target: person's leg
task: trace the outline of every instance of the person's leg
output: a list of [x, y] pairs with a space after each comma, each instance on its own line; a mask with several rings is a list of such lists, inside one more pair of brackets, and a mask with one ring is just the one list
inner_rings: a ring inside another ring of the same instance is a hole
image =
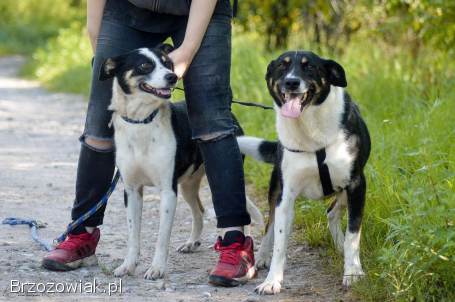
[[[99, 193], [107, 191], [114, 172], [115, 158], [113, 151], [113, 141], [110, 139], [106, 140], [93, 137], [84, 137], [79, 156], [76, 180], [75, 193], [75, 198], [71, 214], [72, 220], [75, 220], [89, 210], [93, 205], [90, 200], [99, 200], [103, 196]], [[105, 205], [99, 210], [93, 216], [85, 221], [84, 224], [78, 227], [71, 232], [73, 234], [80, 234], [86, 232], [93, 233], [97, 225], [102, 224], [105, 209]], [[89, 200], [83, 197], [85, 196], [92, 196]], [[95, 194], [94, 197], [91, 193]]]
[[[140, 47], [151, 47], [157, 45], [165, 39], [164, 35], [151, 34], [139, 31], [108, 20], [103, 20], [97, 43], [97, 47], [93, 63], [90, 98], [88, 107], [84, 132], [80, 139], [81, 147], [77, 172], [75, 199], [71, 215], [72, 220], [77, 219], [95, 205], [106, 192], [110, 185], [115, 167], [115, 158], [113, 138], [113, 130], [109, 125], [112, 113], [107, 110], [112, 94], [112, 80], [100, 81], [98, 77], [100, 68], [105, 59], [116, 56]], [[48, 269], [55, 270], [67, 270], [76, 268], [84, 264], [84, 259], [93, 255], [100, 235], [96, 226], [102, 225], [105, 207], [102, 207], [79, 227], [72, 231], [67, 240], [58, 246], [56, 250], [49, 253], [43, 260], [43, 266]], [[81, 244], [90, 248], [78, 248]]]
[[[184, 77], [184, 87], [193, 139], [198, 141], [204, 160], [207, 176], [212, 192], [212, 196], [217, 219], [217, 227], [222, 229], [231, 228], [242, 230], [243, 226], [250, 224], [250, 217], [246, 210], [246, 204], [242, 157], [234, 135], [237, 130], [231, 114], [231, 104], [232, 96], [230, 88], [231, 41], [230, 43], [231, 32], [230, 17], [222, 15], [214, 15], [208, 27], [206, 34], [198, 51]], [[185, 30], [184, 28], [172, 36], [176, 47], [182, 42]]]
[[[203, 41], [184, 78], [184, 87], [193, 139], [197, 139], [203, 157], [208, 181], [212, 192], [212, 198], [217, 219], [217, 227], [222, 229], [223, 237], [217, 244], [220, 255], [220, 261], [211, 274], [209, 281], [215, 284], [227, 286], [235, 286], [252, 277], [254, 260], [251, 237], [246, 239], [243, 233], [243, 226], [250, 224], [250, 217], [246, 209], [246, 199], [242, 157], [235, 137], [236, 127], [233, 120], [230, 107], [232, 98], [230, 87], [231, 41], [231, 18], [223, 15], [214, 15], [209, 25]], [[239, 244], [246, 250], [251, 259], [244, 264], [245, 270], [239, 269], [242, 261], [240, 257], [233, 262], [228, 260], [233, 258], [226, 256], [236, 250]], [[173, 35], [174, 44], [178, 47], [183, 39], [185, 28]]]
[[243, 225], [250, 225], [250, 217], [246, 209], [246, 200], [243, 167], [243, 162], [237, 142], [233, 134], [228, 134], [220, 135], [213, 139], [205, 140], [202, 137], [199, 144], [204, 160], [207, 177], [212, 193], [212, 198], [217, 218], [217, 227], [222, 229], [223, 233], [233, 230], [243, 231]]

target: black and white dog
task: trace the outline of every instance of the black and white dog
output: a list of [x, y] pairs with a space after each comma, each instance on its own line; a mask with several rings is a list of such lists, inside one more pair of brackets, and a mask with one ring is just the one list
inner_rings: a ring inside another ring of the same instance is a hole
[[[158, 239], [152, 265], [145, 274], [145, 278], [150, 279], [162, 278], [166, 272], [169, 244], [177, 200], [177, 188], [179, 184], [184, 200], [189, 204], [193, 217], [191, 235], [185, 244], [177, 249], [181, 252], [192, 252], [199, 246], [203, 223], [203, 208], [198, 193], [201, 180], [205, 173], [201, 154], [197, 143], [191, 139], [191, 132], [185, 102], [170, 103], [171, 91], [177, 81], [177, 77], [173, 72], [173, 65], [167, 54], [172, 50], [172, 46], [164, 44], [155, 49], [143, 48], [106, 60], [101, 68], [100, 80], [113, 78], [113, 96], [109, 109], [113, 111], [112, 123], [115, 130], [116, 164], [120, 171], [125, 188], [125, 205], [127, 209], [128, 239], [127, 255], [122, 265], [113, 272], [116, 277], [134, 273], [140, 253], [140, 234], [143, 199], [143, 187], [149, 185], [157, 187], [160, 192], [160, 215]], [[247, 208], [254, 220], [261, 223], [262, 217], [258, 209], [248, 199]], [[237, 135], [241, 135], [242, 131], [239, 125]]]
[[[324, 59], [311, 52], [303, 51], [292, 51], [283, 54], [269, 64], [266, 79], [269, 91], [273, 98], [279, 142], [271, 142], [251, 137], [238, 137], [241, 152], [259, 160], [275, 164], [270, 181], [269, 196], [270, 212], [267, 233], [263, 239], [257, 258], [257, 268], [270, 266], [270, 270], [265, 281], [255, 289], [262, 294], [274, 294], [280, 292], [286, 257], [286, 252], [294, 215], [294, 201], [300, 194], [309, 199], [320, 199], [335, 195], [336, 199], [327, 211], [330, 231], [337, 249], [344, 254], [344, 268], [343, 285], [348, 286], [364, 274], [359, 257], [360, 228], [365, 200], [366, 184], [363, 170], [370, 153], [370, 137], [366, 126], [356, 105], [344, 89], [347, 85], [344, 69], [336, 61]], [[341, 220], [346, 206], [348, 210], [348, 226], [344, 236], [341, 226]]]

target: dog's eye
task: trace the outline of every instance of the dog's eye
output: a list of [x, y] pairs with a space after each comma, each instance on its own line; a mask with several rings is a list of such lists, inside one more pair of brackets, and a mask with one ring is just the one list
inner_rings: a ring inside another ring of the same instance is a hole
[[173, 70], [174, 66], [172, 61], [168, 60], [164, 62], [163, 65], [167, 68], [171, 70]]
[[307, 64], [303, 67], [308, 71], [314, 71], [315, 69], [315, 67], [309, 64]]
[[290, 62], [287, 62], [283, 60], [284, 61], [280, 61], [278, 67], [279, 68], [281, 69], [285, 69], [289, 66]]
[[153, 64], [146, 62], [141, 64], [140, 64], [138, 68], [138, 70], [142, 73], [149, 73], [153, 70], [154, 66]]

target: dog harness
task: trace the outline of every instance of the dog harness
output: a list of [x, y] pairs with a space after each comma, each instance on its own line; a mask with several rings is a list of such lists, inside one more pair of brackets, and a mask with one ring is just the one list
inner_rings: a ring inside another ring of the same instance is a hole
[[[324, 162], [326, 158], [326, 153], [325, 148], [321, 148], [323, 149], [320, 149], [315, 152], [317, 161], [319, 175], [322, 188], [324, 196], [327, 196], [332, 194], [335, 192], [333, 188], [329, 170], [328, 166]], [[307, 151], [288, 148], [284, 146], [283, 145], [284, 149], [285, 149], [291, 152], [298, 153], [312, 153]]]
[[155, 109], [148, 117], [143, 120], [134, 120], [129, 118], [125, 116], [121, 116], [122, 119], [126, 122], [134, 124], [147, 124], [152, 122], [158, 113], [159, 109]]

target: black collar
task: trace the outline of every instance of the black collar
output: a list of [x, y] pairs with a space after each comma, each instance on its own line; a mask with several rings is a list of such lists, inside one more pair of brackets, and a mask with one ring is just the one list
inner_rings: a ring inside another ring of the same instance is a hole
[[282, 147], [288, 151], [295, 153], [313, 153], [310, 151], [301, 150], [289, 148], [283, 145], [284, 146]]
[[[321, 183], [324, 196], [327, 196], [332, 194], [335, 192], [333, 188], [329, 170], [328, 166], [324, 162], [326, 157], [326, 153], [325, 148], [321, 148], [323, 149], [320, 149], [315, 152], [318, 166], [319, 175]], [[298, 153], [312, 153], [312, 152], [301, 150], [295, 149], [291, 149], [283, 145], [283, 148], [291, 152]]]
[[134, 120], [129, 118], [125, 116], [121, 116], [122, 119], [126, 122], [134, 124], [147, 124], [152, 122], [158, 113], [159, 109], [160, 108], [158, 108], [154, 110], [148, 117], [143, 120]]

